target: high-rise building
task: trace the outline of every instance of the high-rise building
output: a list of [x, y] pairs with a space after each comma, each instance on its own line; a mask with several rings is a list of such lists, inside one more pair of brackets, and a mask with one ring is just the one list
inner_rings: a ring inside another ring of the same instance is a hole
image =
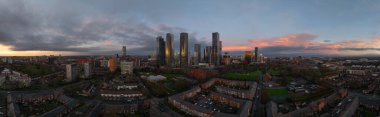
[[204, 48], [203, 57], [203, 62], [208, 63], [212, 62], [211, 61], [212, 50], [212, 46], [208, 46]]
[[125, 58], [126, 56], [126, 46], [123, 46], [122, 49], [122, 57]]
[[259, 61], [257, 62], [264, 63], [264, 56], [261, 52], [259, 55]]
[[124, 61], [120, 63], [120, 68], [122, 76], [123, 75], [132, 75], [133, 73], [133, 62], [126, 62]]
[[211, 65], [219, 65], [220, 63], [220, 59], [219, 48], [220, 50], [219, 45], [220, 45], [219, 34], [218, 32], [214, 32], [213, 34], [212, 32], [212, 52], [211, 61]]
[[199, 44], [194, 44], [194, 65], [198, 65], [201, 61], [201, 45]]
[[188, 60], [188, 54], [189, 56], [188, 47], [188, 33], [180, 33], [180, 66], [183, 67], [187, 66], [189, 61]]
[[226, 52], [225, 53], [223, 56], [223, 64], [225, 65], [229, 65], [231, 63], [231, 59], [230, 55]]
[[115, 57], [111, 57], [110, 59], [109, 57], [108, 64], [108, 65], [110, 72], [115, 72], [116, 70], [117, 65], [116, 64], [116, 58]]
[[84, 76], [85, 78], [89, 78], [91, 75], [92, 70], [92, 66], [90, 62], [87, 62], [83, 64], [84, 66]]
[[245, 51], [244, 62], [244, 63], [249, 64], [251, 63], [252, 56], [252, 52], [250, 51]]
[[218, 46], [218, 59], [219, 57], [218, 62], [218, 66], [222, 61], [222, 56], [223, 58], [222, 53], [222, 41], [219, 41]]
[[165, 65], [165, 55], [166, 57], [165, 52], [165, 42], [163, 37], [162, 36], [158, 36], [157, 39], [157, 65]]
[[77, 78], [77, 74], [78, 70], [77, 69], [77, 65], [75, 64], [67, 64], [66, 67], [66, 81], [69, 82], [75, 81]]
[[166, 53], [165, 51], [166, 57], [166, 65], [170, 66], [174, 65], [174, 48], [173, 50], [174, 46], [174, 38], [173, 34], [169, 33], [167, 33], [166, 36]]
[[255, 51], [254, 49], [255, 53], [255, 62], [259, 62], [259, 60], [258, 55], [259, 57], [258, 52], [258, 47], [255, 47]]

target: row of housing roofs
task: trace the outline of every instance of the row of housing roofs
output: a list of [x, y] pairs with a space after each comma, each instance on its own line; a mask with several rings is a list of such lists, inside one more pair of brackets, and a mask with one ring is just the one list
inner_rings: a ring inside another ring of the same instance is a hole
[[[325, 98], [320, 99], [312, 102], [307, 105], [306, 107], [289, 112], [285, 114], [284, 114], [277, 112], [278, 110], [277, 105], [276, 103], [272, 101], [266, 104], [266, 109], [267, 117], [298, 117], [313, 116], [317, 116], [317, 113], [321, 112], [328, 106], [334, 107], [338, 107], [339, 106], [335, 105], [337, 101], [342, 100], [349, 95], [346, 89], [342, 89], [338, 91], [337, 91]], [[360, 98], [356, 97], [351, 102], [345, 105], [343, 109], [334, 109], [339, 111], [337, 112], [330, 113], [330, 115], [336, 116], [343, 117], [349, 117], [354, 115], [357, 108], [358, 108], [359, 104], [359, 99]], [[324, 114], [320, 115], [323, 116], [329, 116], [329, 114]]]
[[[189, 90], [169, 97], [168, 100], [169, 103], [178, 109], [187, 113], [194, 116], [207, 117], [215, 117], [213, 116], [219, 117], [223, 116], [224, 117], [247, 117], [250, 113], [252, 106], [252, 101], [248, 101], [254, 98], [257, 86], [257, 82], [245, 81], [237, 81], [215, 78], [205, 83], [195, 87]], [[210, 92], [209, 97], [213, 100], [218, 101], [222, 103], [226, 103], [232, 107], [239, 108], [238, 113], [234, 114], [219, 112], [204, 108], [193, 104], [185, 100], [198, 94], [203, 90], [207, 91], [210, 87], [217, 84], [221, 84], [229, 86], [249, 87], [249, 90], [239, 90], [227, 88], [220, 88], [216, 87], [216, 92]], [[236, 97], [241, 98], [241, 99], [234, 98]], [[244, 99], [250, 99], [248, 100], [242, 100]]]
[[13, 117], [20, 117], [22, 113], [20, 112], [19, 103], [26, 104], [37, 103], [42, 102], [55, 100], [58, 101], [63, 104], [39, 116], [42, 117], [60, 117], [65, 115], [72, 111], [75, 108], [79, 106], [79, 101], [76, 100], [63, 94], [62, 90], [55, 90], [53, 91], [41, 91], [37, 93], [14, 93], [8, 94], [7, 99], [7, 109], [8, 107], [7, 115]]
[[100, 95], [103, 99], [112, 102], [116, 102], [125, 101], [128, 103], [105, 103], [101, 105], [104, 107], [103, 112], [106, 113], [115, 113], [132, 114], [140, 110], [146, 109], [149, 108], [150, 104], [150, 100], [148, 99], [147, 94], [144, 93], [144, 88], [140, 88], [139, 86], [140, 84], [136, 82], [132, 82], [126, 83], [120, 81], [114, 80], [114, 82], [110, 84], [106, 84], [108, 85], [101, 90], [100, 91]]

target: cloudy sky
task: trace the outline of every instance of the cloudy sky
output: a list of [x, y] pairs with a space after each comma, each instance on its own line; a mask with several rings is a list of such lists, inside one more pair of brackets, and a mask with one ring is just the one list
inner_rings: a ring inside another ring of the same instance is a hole
[[155, 38], [166, 33], [173, 33], [175, 37], [175, 46], [179, 49], [179, 32], [188, 32], [190, 37], [190, 47], [195, 43], [199, 43], [203, 46], [211, 44], [211, 32], [219, 32], [225, 51], [239, 51], [252, 50], [257, 45], [263, 53], [269, 55], [373, 55], [380, 55], [380, 1], [376, 0], [245, 0], [236, 1], [231, 0], [0, 0], [0, 56], [22, 56], [45, 55], [109, 55], [120, 53], [122, 45], [127, 45], [127, 54], [138, 55], [146, 55], [155, 52]]

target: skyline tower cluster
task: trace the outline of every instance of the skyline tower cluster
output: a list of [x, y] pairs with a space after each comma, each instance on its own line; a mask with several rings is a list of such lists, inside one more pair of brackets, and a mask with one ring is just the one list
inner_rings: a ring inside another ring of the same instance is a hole
[[[156, 53], [157, 61], [157, 65], [162, 66], [164, 65], [169, 66], [179, 65], [181, 67], [185, 67], [189, 65], [190, 62], [194, 65], [198, 65], [201, 63], [207, 63], [211, 65], [217, 66], [221, 64], [222, 56], [222, 41], [220, 41], [219, 33], [217, 32], [213, 32], [212, 35], [212, 45], [210, 46], [206, 46], [202, 51], [202, 45], [198, 43], [194, 44], [193, 56], [191, 58], [190, 55], [191, 55], [189, 49], [189, 37], [188, 33], [184, 32], [182, 32], [181, 34], [180, 32], [179, 42], [180, 40], [179, 47], [179, 55], [178, 55], [179, 60], [178, 62], [174, 61], [178, 59], [175, 59], [174, 39], [174, 35], [170, 33], [166, 33], [166, 42], [162, 36], [158, 36], [157, 39], [157, 48]], [[203, 50], [203, 55], [202, 53]]]

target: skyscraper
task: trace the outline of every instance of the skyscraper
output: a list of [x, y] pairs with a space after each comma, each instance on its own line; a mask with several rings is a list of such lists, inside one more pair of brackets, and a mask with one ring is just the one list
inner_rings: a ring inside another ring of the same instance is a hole
[[220, 59], [219, 49], [220, 49], [219, 47], [220, 43], [219, 38], [219, 34], [218, 32], [214, 32], [213, 34], [212, 32], [212, 52], [211, 61], [211, 65], [219, 65], [220, 61], [219, 59]]
[[245, 51], [244, 62], [244, 63], [249, 64], [251, 63], [252, 57], [252, 52], [250, 51]]
[[157, 39], [157, 65], [165, 65], [165, 42], [162, 36], [158, 36]]
[[203, 57], [203, 62], [208, 63], [210, 63], [211, 59], [212, 51], [212, 46], [208, 46], [204, 48]]
[[226, 51], [225, 54], [223, 56], [223, 64], [225, 65], [229, 65], [231, 62], [231, 57]]
[[259, 62], [258, 53], [258, 47], [255, 47], [255, 51], [254, 49], [255, 53], [255, 62]]
[[126, 46], [123, 46], [122, 49], [122, 58], [125, 58], [126, 56]]
[[201, 45], [199, 44], [194, 44], [194, 65], [198, 65], [199, 62], [201, 62]]
[[166, 65], [171, 66], [174, 64], [174, 43], [173, 45], [174, 39], [172, 38], [174, 38], [173, 34], [169, 33], [167, 33], [166, 36], [166, 53], [165, 51], [166, 55]]
[[183, 67], [187, 66], [188, 64], [188, 54], [189, 56], [188, 51], [188, 33], [180, 33], [180, 66]]

